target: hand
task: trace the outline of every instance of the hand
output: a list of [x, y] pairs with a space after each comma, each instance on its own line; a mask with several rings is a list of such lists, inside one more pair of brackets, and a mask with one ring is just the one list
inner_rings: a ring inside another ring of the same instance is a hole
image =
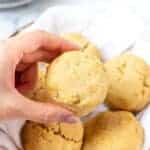
[[21, 118], [38, 122], [43, 123], [47, 123], [53, 121], [57, 122], [59, 121], [71, 123], [75, 122], [79, 119], [73, 115], [73, 113], [57, 104], [46, 103], [41, 103], [29, 100], [19, 93], [26, 93], [34, 87], [37, 77], [37, 61], [44, 61], [49, 62], [51, 61], [60, 54], [67, 51], [78, 49], [76, 46], [66, 41], [61, 38], [43, 31], [35, 31], [28, 33], [24, 33], [17, 36], [9, 39], [0, 43], [0, 120], [9, 119]]

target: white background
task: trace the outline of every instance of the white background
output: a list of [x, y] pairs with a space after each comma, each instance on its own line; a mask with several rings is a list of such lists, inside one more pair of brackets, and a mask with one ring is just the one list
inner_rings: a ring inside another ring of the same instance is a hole
[[29, 5], [23, 6], [23, 7], [8, 9], [0, 9], [0, 38], [3, 38], [8, 36], [8, 35], [19, 27], [37, 18], [46, 8], [51, 7], [57, 5], [69, 4], [74, 5], [82, 3], [83, 5], [87, 5], [90, 3], [98, 3], [99, 6], [100, 4], [100, 8], [103, 12], [104, 11], [107, 9], [109, 9], [109, 6], [113, 6], [117, 8], [121, 7], [125, 9], [126, 11], [130, 11], [134, 13], [140, 18], [144, 21], [145, 26], [144, 39], [146, 39], [146, 40], [150, 38], [150, 11], [149, 7], [150, 5], [150, 1], [148, 0], [33, 0], [33, 2]]

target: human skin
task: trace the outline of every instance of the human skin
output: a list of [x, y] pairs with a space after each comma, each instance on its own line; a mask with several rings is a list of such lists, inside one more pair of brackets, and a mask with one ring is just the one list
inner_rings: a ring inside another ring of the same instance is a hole
[[51, 61], [60, 54], [68, 51], [78, 49], [78, 47], [67, 41], [55, 35], [42, 31], [32, 31], [34, 32], [24, 33], [20, 34], [15, 37], [0, 42], [0, 120], [13, 119], [20, 118], [42, 123], [57, 122], [63, 122], [74, 123], [79, 119], [67, 108], [58, 104], [52, 103], [43, 103], [32, 101], [21, 94], [22, 93], [24, 94], [31, 90], [34, 86], [37, 78], [37, 62], [40, 61], [50, 62]]

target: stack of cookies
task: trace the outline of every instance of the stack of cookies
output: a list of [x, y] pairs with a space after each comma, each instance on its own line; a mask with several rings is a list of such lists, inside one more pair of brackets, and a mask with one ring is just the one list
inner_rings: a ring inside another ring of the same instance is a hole
[[128, 52], [114, 58], [106, 62], [103, 62], [102, 57], [99, 50], [83, 36], [77, 33], [69, 33], [62, 35], [65, 39], [75, 43], [82, 49], [79, 51], [74, 51], [65, 53], [58, 57], [50, 64], [40, 64], [39, 71], [39, 77], [35, 89], [27, 96], [36, 101], [48, 102], [52, 99], [73, 109], [76, 115], [80, 117], [85, 116], [94, 111], [96, 107], [104, 104], [108, 106], [108, 111], [100, 113], [93, 117], [83, 122], [83, 121], [74, 124], [60, 123], [52, 123], [48, 125], [44, 125], [28, 121], [27, 121], [22, 130], [22, 143], [25, 150], [50, 150], [48, 149], [57, 150], [142, 150], [144, 138], [144, 132], [142, 127], [135, 116], [136, 113], [141, 111], [146, 105], [150, 103], [150, 67], [144, 60]]

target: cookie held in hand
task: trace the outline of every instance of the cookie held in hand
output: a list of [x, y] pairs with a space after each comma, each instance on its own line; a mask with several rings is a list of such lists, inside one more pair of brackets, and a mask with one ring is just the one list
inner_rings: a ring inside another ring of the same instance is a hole
[[104, 67], [99, 58], [85, 54], [84, 52], [78, 51], [74, 51], [72, 52], [68, 52], [55, 59], [50, 65], [48, 68], [48, 71], [46, 77], [46, 82], [48, 91], [51, 97], [58, 102], [60, 102], [72, 107], [76, 109], [77, 111], [77, 115], [82, 116], [80, 115], [85, 115], [92, 111], [97, 106], [102, 103], [103, 103], [107, 93], [108, 85], [106, 74], [104, 70]]

